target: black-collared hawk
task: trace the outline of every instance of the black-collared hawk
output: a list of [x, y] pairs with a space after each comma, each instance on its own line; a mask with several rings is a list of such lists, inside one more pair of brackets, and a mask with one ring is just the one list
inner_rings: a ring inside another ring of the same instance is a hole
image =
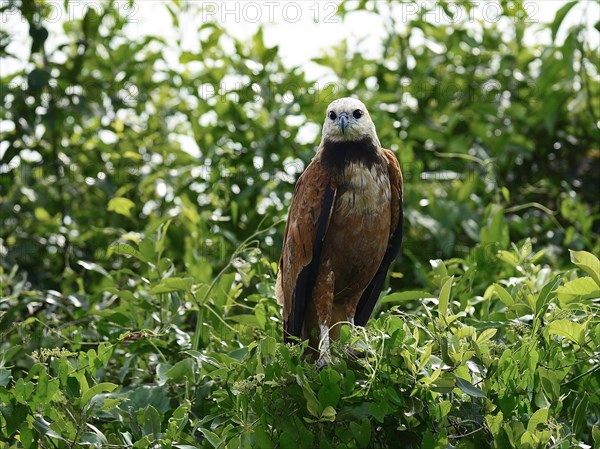
[[321, 142], [313, 159], [298, 180], [289, 210], [276, 286], [276, 298], [283, 307], [284, 338], [287, 343], [295, 338], [308, 339], [312, 348], [319, 348], [318, 366], [322, 366], [330, 361], [329, 343], [330, 339], [339, 339], [340, 321], [363, 326], [368, 320], [381, 292], [389, 266], [398, 254], [402, 238], [403, 204], [403, 181], [399, 164], [392, 151], [382, 148], [373, 122], [364, 104], [355, 98], [342, 98], [332, 102], [327, 108]]

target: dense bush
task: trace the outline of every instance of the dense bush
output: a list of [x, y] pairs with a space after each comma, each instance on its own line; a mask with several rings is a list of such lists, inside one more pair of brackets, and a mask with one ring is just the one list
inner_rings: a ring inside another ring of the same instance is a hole
[[[365, 57], [344, 40], [313, 61], [331, 71], [332, 82], [311, 81], [302, 68], [284, 66], [277, 47], [266, 47], [261, 29], [250, 41], [240, 41], [215, 22], [198, 23], [199, 51], [182, 50], [181, 38], [172, 42], [158, 36], [131, 39], [123, 3], [107, 3], [63, 24], [61, 35], [50, 36], [45, 3], [27, 0], [3, 2], [3, 14], [19, 14], [29, 32], [30, 55], [10, 54], [12, 42], [24, 38], [2, 32], [2, 58], [18, 60], [23, 70], [2, 77], [0, 172], [0, 282], [0, 448], [139, 447], [279, 447], [566, 448], [600, 444], [599, 345], [600, 250], [597, 175], [600, 171], [600, 83], [587, 28], [576, 25], [559, 41], [564, 16], [583, 8], [575, 2], [566, 3], [549, 25], [530, 24], [523, 2], [503, 2], [503, 18], [495, 22], [430, 23], [422, 5], [408, 23], [397, 24], [386, 11], [399, 5], [393, 2], [343, 2], [337, 15], [380, 14], [387, 28], [381, 57]], [[356, 94], [369, 106], [382, 143], [396, 152], [405, 173], [406, 238], [378, 310], [365, 330], [345, 330], [333, 349], [337, 361], [320, 371], [300, 357], [302, 347], [283, 346], [273, 287], [285, 215], [296, 177], [313, 155], [326, 105], [334, 98]], [[184, 15], [199, 17], [199, 4], [174, 2], [164, 6], [176, 28]], [[550, 45], [524, 45], [523, 35], [535, 32], [551, 35]], [[366, 357], [356, 359], [348, 346], [362, 347]], [[459, 2], [465, 12], [476, 4]]]

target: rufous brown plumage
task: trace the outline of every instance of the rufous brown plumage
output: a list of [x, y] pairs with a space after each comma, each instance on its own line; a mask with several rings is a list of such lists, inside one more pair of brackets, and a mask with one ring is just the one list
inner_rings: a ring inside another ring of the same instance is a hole
[[381, 146], [372, 120], [364, 104], [355, 98], [341, 98], [331, 103], [327, 109], [321, 143], [314, 158], [298, 180], [289, 210], [276, 287], [276, 296], [283, 309], [284, 337], [287, 342], [294, 338], [309, 339], [311, 347], [319, 349], [318, 365], [329, 362], [329, 340], [339, 338], [340, 322], [347, 322], [353, 325], [365, 325], [368, 320], [381, 292], [389, 266], [398, 254], [402, 237], [403, 205], [403, 180], [399, 164], [394, 154]]

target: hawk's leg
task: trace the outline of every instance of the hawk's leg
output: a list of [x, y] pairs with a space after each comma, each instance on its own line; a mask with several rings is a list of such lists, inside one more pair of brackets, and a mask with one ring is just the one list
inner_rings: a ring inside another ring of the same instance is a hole
[[331, 270], [329, 261], [324, 261], [318, 274], [313, 294], [313, 299], [316, 309], [319, 328], [320, 333], [319, 338], [319, 357], [317, 361], [318, 367], [322, 367], [331, 362], [329, 326], [331, 322], [334, 294], [335, 277], [333, 271]]
[[322, 324], [320, 327], [319, 357], [317, 363], [318, 368], [321, 368], [330, 363], [331, 363], [332, 359], [331, 360], [330, 345], [329, 326], [326, 324]]

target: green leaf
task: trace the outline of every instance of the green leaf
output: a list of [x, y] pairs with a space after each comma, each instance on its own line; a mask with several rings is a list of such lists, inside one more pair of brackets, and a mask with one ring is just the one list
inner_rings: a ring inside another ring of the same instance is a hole
[[182, 382], [187, 379], [189, 381], [193, 382], [195, 378], [195, 373], [197, 369], [196, 364], [193, 358], [189, 357], [178, 362], [172, 367], [162, 374], [164, 377], [171, 380], [173, 382]]
[[224, 441], [224, 440], [220, 438], [217, 434], [205, 428], [201, 427], [200, 426], [200, 431], [201, 431], [208, 442], [215, 448], [223, 447]]
[[370, 413], [378, 422], [383, 423], [385, 417], [389, 411], [389, 407], [386, 401], [380, 401], [382, 402], [371, 403], [370, 408]]
[[494, 337], [494, 336], [497, 332], [498, 329], [492, 328], [482, 331], [477, 337], [476, 342], [477, 344], [481, 344], [489, 340]]
[[538, 410], [531, 416], [526, 429], [530, 432], [535, 433], [539, 424], [545, 424], [548, 419], [549, 408], [543, 408]]
[[297, 383], [301, 386], [303, 394], [305, 399], [308, 412], [315, 418], [319, 418], [321, 414], [321, 407], [317, 397], [306, 379], [298, 375], [296, 377]]
[[487, 397], [483, 391], [476, 387], [470, 382], [460, 377], [455, 375], [456, 379], [456, 383], [457, 387], [461, 389], [465, 393], [472, 397], [485, 398]]
[[322, 407], [333, 406], [333, 407], [337, 406], [341, 396], [340, 386], [332, 382], [322, 385], [318, 393], [318, 398], [320, 403]]
[[560, 283], [562, 279], [562, 275], [557, 275], [549, 282], [544, 286], [540, 292], [536, 301], [536, 314], [543, 313], [546, 305], [550, 300], [553, 295], [552, 294], [556, 287]]
[[566, 320], [555, 320], [548, 324], [546, 328], [549, 333], [555, 335], [562, 336], [583, 347], [585, 340], [585, 328], [581, 324], [574, 322]]
[[482, 227], [480, 231], [480, 240], [483, 245], [491, 245], [492, 247], [505, 248], [509, 242], [509, 238], [508, 227], [505, 222], [504, 213], [503, 209], [500, 207], [494, 215], [489, 225]]
[[512, 297], [505, 288], [500, 285], [501, 284], [494, 283], [493, 286], [494, 287], [494, 291], [497, 295], [503, 304], [504, 304], [508, 307], [512, 307], [515, 303]]
[[0, 387], [5, 387], [9, 384], [11, 377], [11, 370], [4, 368], [0, 368]]
[[438, 403], [433, 406], [433, 415], [436, 420], [440, 420], [443, 418], [448, 415], [452, 408], [452, 404], [449, 400], [445, 400]]
[[600, 260], [594, 255], [586, 251], [577, 251], [569, 250], [570, 254], [571, 262], [575, 264], [579, 268], [583, 270], [594, 280], [598, 287], [600, 287]]
[[432, 351], [433, 344], [429, 344], [425, 349], [422, 354], [419, 360], [419, 364], [417, 368], [419, 372], [426, 364], [428, 362], [431, 355]]
[[108, 258], [113, 254], [130, 256], [134, 257], [139, 260], [145, 262], [149, 262], [137, 249], [130, 245], [126, 243], [119, 243], [117, 244], [113, 244], [109, 246], [107, 252], [106, 257]]
[[577, 0], [573, 0], [562, 7], [558, 10], [556, 14], [553, 22], [551, 26], [551, 31], [552, 41], [555, 41], [558, 31], [564, 19], [568, 13], [578, 2]]
[[159, 412], [152, 405], [148, 405], [144, 413], [144, 424], [143, 428], [144, 432], [144, 435], [151, 435], [155, 438], [157, 438], [161, 432], [161, 417]]
[[500, 410], [497, 415], [486, 415], [485, 418], [486, 423], [492, 435], [497, 438], [501, 430], [503, 419], [503, 414]]
[[541, 383], [542, 389], [545, 394], [551, 401], [555, 401], [559, 399], [560, 395], [560, 388], [559, 381], [555, 372], [540, 366], [537, 369], [537, 373], [539, 377]]
[[38, 415], [35, 419], [33, 424], [36, 429], [42, 436], [46, 436], [52, 438], [64, 441], [68, 441], [60, 435], [51, 428], [51, 424], [42, 417]]
[[418, 291], [414, 291], [396, 292], [390, 294], [383, 297], [381, 301], [382, 303], [401, 304], [413, 300], [418, 300], [435, 297], [431, 293], [424, 291]]
[[154, 294], [158, 294], [174, 292], [179, 291], [190, 291], [193, 285], [194, 279], [191, 277], [179, 278], [181, 277], [173, 277], [162, 279], [158, 285], [156, 285], [150, 289], [150, 293]]
[[337, 412], [336, 411], [332, 406], [328, 406], [324, 408], [322, 413], [321, 414], [321, 421], [328, 421], [333, 422], [335, 421]]
[[[289, 430], [284, 430], [286, 431], [282, 432], [279, 440], [279, 444], [280, 444], [282, 449], [296, 449], [298, 448], [298, 444], [295, 437], [294, 433], [293, 433]], [[214, 443], [210, 443], [216, 448], [217, 447]]]
[[350, 423], [350, 431], [359, 448], [367, 448], [371, 440], [371, 425], [369, 419], [363, 419], [358, 423], [352, 420]]
[[588, 416], [588, 401], [589, 403], [588, 395], [584, 393], [583, 398], [579, 402], [575, 410], [573, 421], [573, 425], [572, 430], [577, 437], [581, 437], [587, 426], [586, 416]]
[[452, 276], [446, 280], [440, 291], [438, 303], [438, 312], [441, 317], [446, 318], [448, 311], [448, 306], [450, 297], [450, 293], [454, 276]]
[[131, 217], [131, 210], [135, 205], [135, 203], [127, 198], [121, 197], [115, 197], [110, 200], [108, 204], [108, 211], [113, 211], [124, 216]]
[[6, 434], [10, 436], [21, 426], [26, 419], [29, 414], [29, 407], [25, 405], [20, 404], [13, 400], [4, 404], [0, 405], [0, 411], [6, 422]]
[[557, 296], [560, 302], [563, 307], [575, 302], [579, 302], [585, 299], [594, 298], [600, 298], [600, 289], [591, 277], [582, 277], [569, 282], [557, 288], [556, 291]]
[[83, 407], [96, 395], [102, 393], [109, 393], [115, 390], [119, 385], [112, 383], [100, 383], [93, 386], [88, 389], [81, 397], [80, 402], [80, 406]]

